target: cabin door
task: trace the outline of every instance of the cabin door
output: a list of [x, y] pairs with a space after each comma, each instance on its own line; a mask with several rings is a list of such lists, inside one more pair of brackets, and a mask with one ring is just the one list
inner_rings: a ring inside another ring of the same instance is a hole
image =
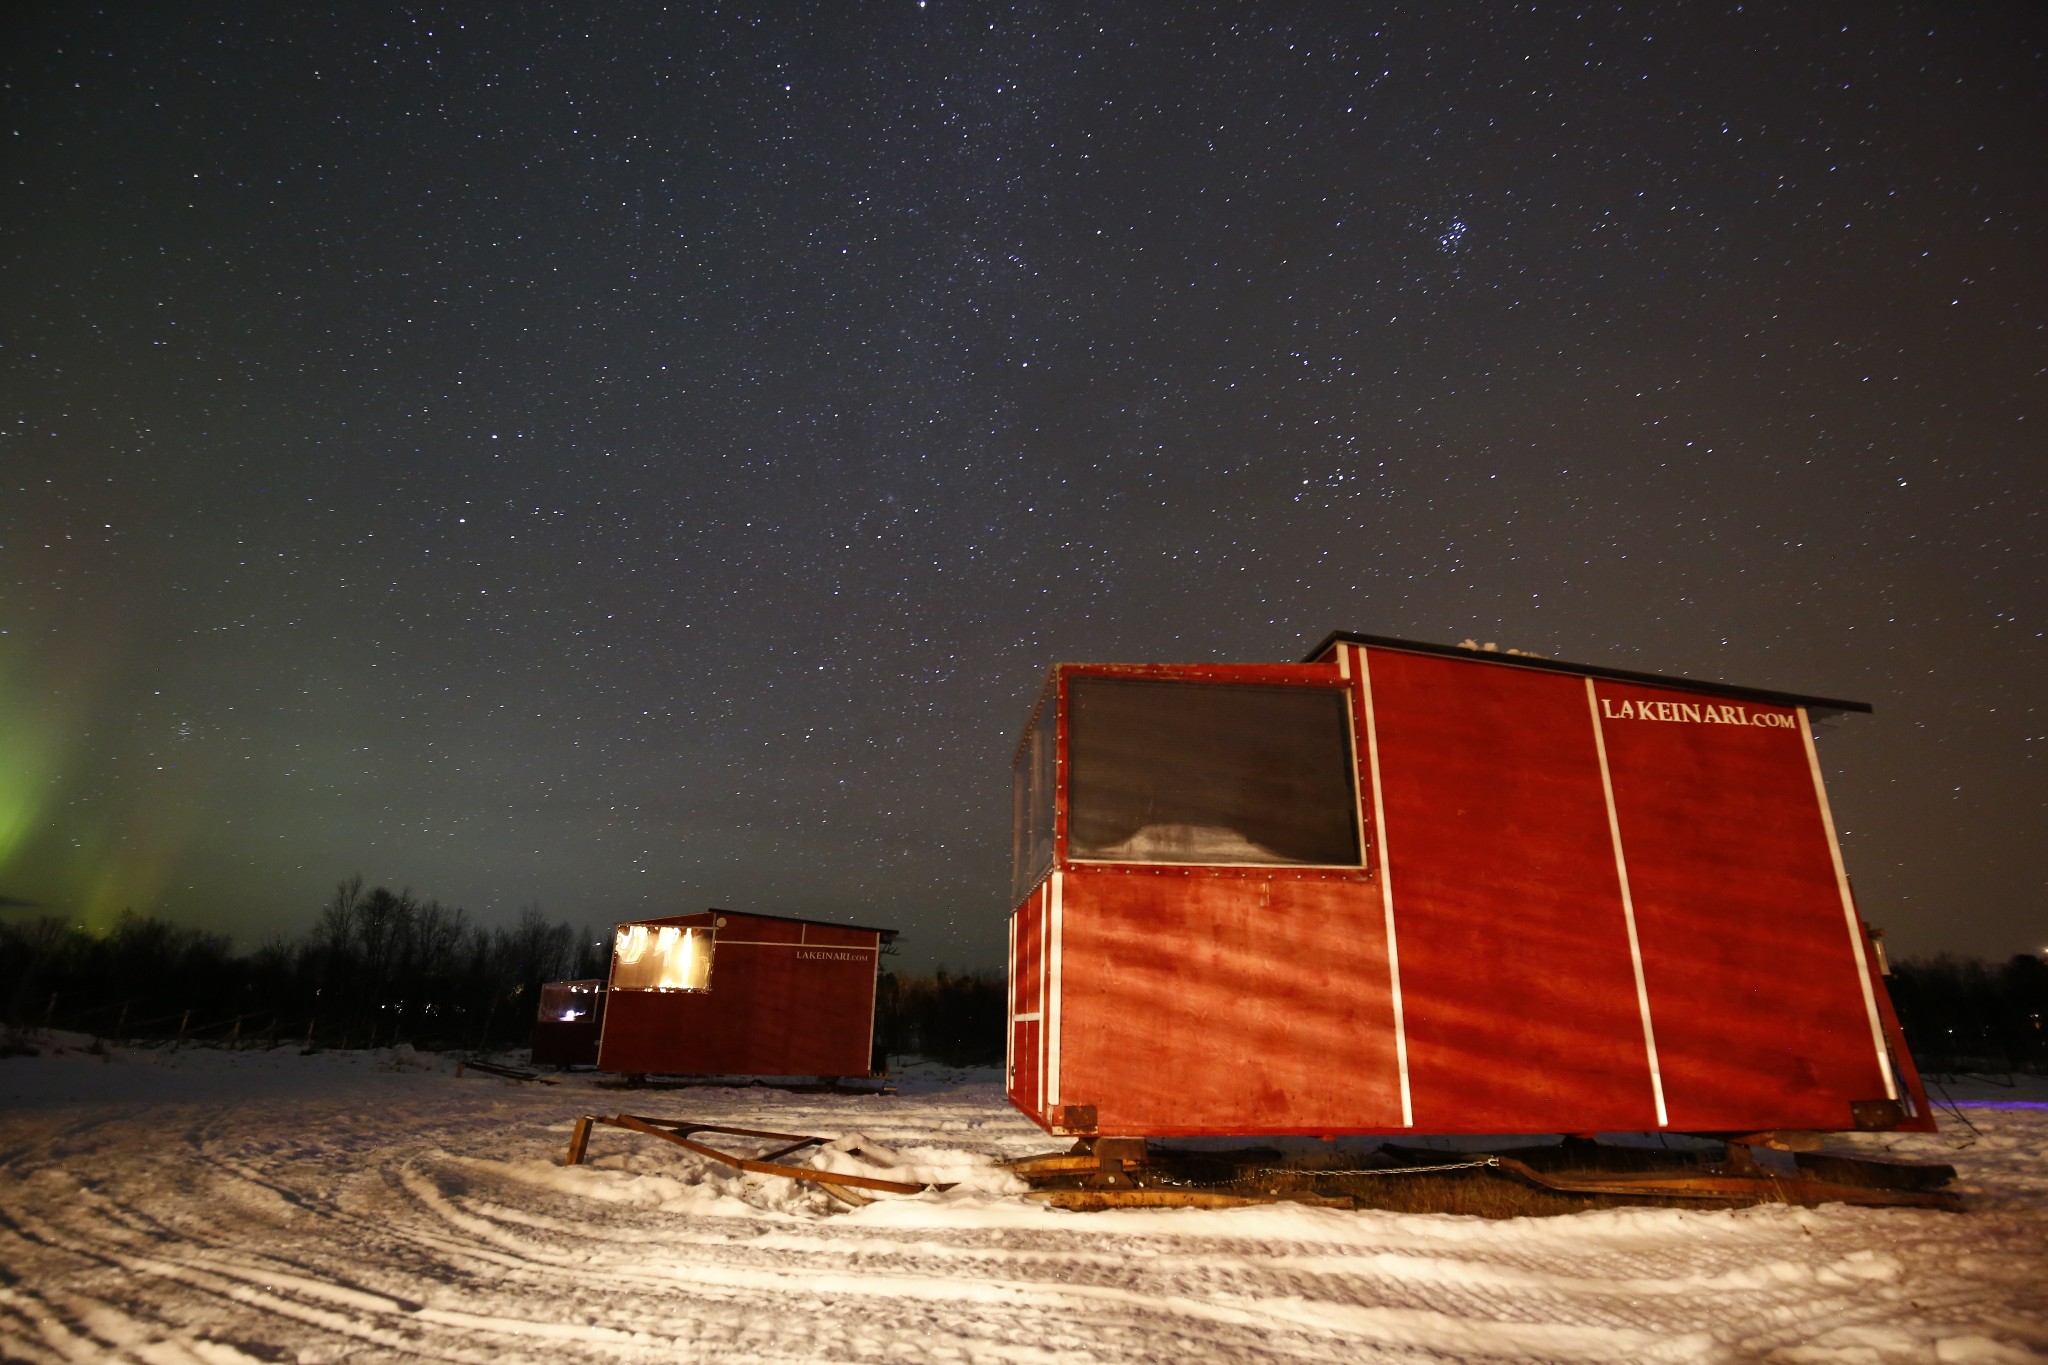
[[1009, 1045], [1007, 1051], [1007, 1092], [1013, 1104], [1026, 1115], [1041, 1116], [1044, 1084], [1044, 999], [1045, 891], [1043, 885], [1014, 912], [1010, 923], [1009, 1000]]

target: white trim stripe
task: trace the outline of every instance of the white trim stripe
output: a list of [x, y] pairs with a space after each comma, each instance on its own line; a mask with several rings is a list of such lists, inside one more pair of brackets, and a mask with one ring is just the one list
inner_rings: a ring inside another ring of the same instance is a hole
[[1807, 709], [1803, 706], [1796, 708], [1799, 725], [1843, 911], [1879, 1070], [1885, 1084], [1887, 1098], [1896, 1101], [1899, 1095], [1885, 1041], [1866, 955], [1862, 930], [1849, 884], [1829, 801], [1825, 789]]
[[1019, 911], [1013, 911], [1008, 922], [1008, 954], [1007, 959], [1008, 977], [1006, 988], [1008, 1024], [1006, 1030], [1005, 1093], [1015, 1094], [1015, 1040], [1017, 1017], [1018, 964], [1016, 948]]
[[1628, 871], [1607, 755], [1594, 680], [1587, 676], [1585, 687], [1600, 773], [1633, 970], [1646, 1055], [1658, 1126], [1667, 1127], [1669, 1122], [1651, 1011]]
[[[1047, 992], [1046, 944], [1048, 928], [1051, 878], [1043, 885], [1039, 895], [1038, 932], [1036, 936], [1037, 968], [1036, 972], [1038, 1012], [1043, 1020]], [[1040, 1113], [1047, 1113], [1047, 1060], [1044, 1027], [1042, 1022], [1032, 1060], [1037, 1075], [1036, 1100]]]
[[1400, 971], [1390, 864], [1374, 706], [1367, 650], [1358, 648], [1358, 674], [1365, 710], [1374, 825], [1378, 855], [1378, 869], [1382, 894], [1402, 1119], [1403, 1127], [1414, 1127], [1405, 1025], [1405, 1013]]
[[[1367, 840], [1366, 817], [1362, 796], [1354, 789], [1354, 830], [1357, 852], [1357, 867], [1368, 868], [1371, 862]], [[1356, 718], [1357, 707], [1352, 705], [1350, 692], [1347, 687], [1345, 711], [1351, 778], [1355, 787], [1358, 781], [1359, 736]], [[1352, 646], [1341, 644], [1336, 648], [1339, 659], [1346, 661]], [[1350, 670], [1347, 662], [1344, 671], [1346, 677], [1350, 677]]]
[[[617, 951], [615, 941], [608, 955], [604, 990], [607, 994], [612, 990], [617, 966]], [[603, 1064], [606, 1029], [612, 1012], [607, 1008], [599, 1022], [599, 1036], [597, 1048], [598, 1065], [601, 1070]]]
[[1046, 959], [1048, 966], [1046, 974], [1045, 1020], [1042, 1024], [1049, 1096], [1041, 1100], [1048, 1113], [1061, 1102], [1062, 943], [1063, 937], [1063, 873], [1055, 872], [1050, 879], [1050, 909], [1043, 941], [1047, 944]]
[[[870, 975], [870, 1016], [867, 1036], [870, 1041], [870, 1054], [869, 1063], [870, 1075], [874, 1074], [873, 1044], [878, 1006], [880, 968], [879, 955], [880, 940], [878, 935], [876, 946], [876, 955]], [[881, 1064], [883, 1072], [887, 1072], [888, 1056], [885, 1048]]]

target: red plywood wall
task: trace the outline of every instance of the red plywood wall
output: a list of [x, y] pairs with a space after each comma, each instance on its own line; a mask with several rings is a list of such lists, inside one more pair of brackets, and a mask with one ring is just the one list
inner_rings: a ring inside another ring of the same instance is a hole
[[1595, 684], [1638, 928], [1671, 1123], [1681, 1129], [1739, 1128], [1750, 1116], [1768, 1112], [1784, 1127], [1844, 1127], [1849, 1102], [1886, 1096], [1857, 929], [1845, 906], [1805, 734], [1797, 711], [1601, 681]]
[[[1347, 685], [1354, 702], [1363, 865], [1353, 868], [1139, 866], [1069, 858], [1062, 812], [1055, 868], [1012, 917], [1010, 1098], [1053, 1130], [1126, 1135], [1380, 1132], [1521, 1133], [1856, 1128], [1855, 1103], [1902, 1098], [1926, 1126], [1924, 1096], [1896, 1093], [1879, 1018], [1885, 1004], [1848, 897], [1806, 719], [1796, 707], [1425, 652], [1340, 644], [1322, 669], [1275, 667], [1272, 683]], [[1255, 682], [1259, 670], [1233, 666], [1216, 677]], [[1195, 681], [1202, 669], [1156, 670]]]
[[1062, 878], [1061, 1099], [1095, 1106], [1104, 1131], [1149, 1133], [1400, 1126], [1402, 1110], [1392, 1017], [1391, 982], [1376, 890], [1356, 881], [1267, 873], [1206, 874], [1175, 870], [1070, 872]]
[[[723, 913], [718, 917], [710, 991], [699, 993], [614, 990], [609, 993], [597, 1065], [608, 1072], [695, 1075], [867, 1076], [872, 1066], [872, 1022], [879, 936], [875, 931]], [[715, 917], [705, 914], [650, 921], [655, 924], [706, 925]]]
[[1373, 651], [1369, 663], [1390, 875], [1399, 938], [1415, 1123], [1423, 1131], [1510, 1131], [1533, 1124], [1547, 1130], [1631, 1130], [1655, 1127], [1657, 1119], [1600, 773], [1581, 679], [1420, 655]]
[[1008, 1094], [1014, 1104], [1025, 1113], [1040, 1112], [1045, 1068], [1048, 1060], [1043, 1049], [1046, 969], [1044, 929], [1050, 882], [1043, 884], [1012, 916], [1009, 978], [1011, 1035], [1007, 1047]]

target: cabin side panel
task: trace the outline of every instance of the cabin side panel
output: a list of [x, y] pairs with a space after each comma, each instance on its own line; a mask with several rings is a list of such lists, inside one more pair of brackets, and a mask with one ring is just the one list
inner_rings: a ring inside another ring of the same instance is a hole
[[1402, 1126], [1390, 983], [1380, 896], [1362, 875], [1069, 868], [1062, 874], [1059, 1105], [1096, 1107], [1096, 1131], [1108, 1135], [1376, 1131]]
[[1043, 935], [1048, 881], [1031, 893], [1013, 914], [1011, 957], [1008, 980], [1010, 1036], [1006, 1051], [1008, 1098], [1021, 1113], [1041, 1120], [1044, 1070], [1043, 1039], [1044, 984]]
[[1676, 1129], [1851, 1128], [1850, 1102], [1887, 1097], [1862, 979], [1860, 931], [1852, 938], [1798, 714], [1790, 708], [1727, 702], [1671, 690], [1598, 682], [1595, 686], [1629, 872], [1671, 1123]]
[[1371, 648], [1365, 652], [1381, 775], [1385, 833], [1400, 962], [1415, 1129], [1423, 1132], [1643, 1131], [1657, 1127], [1654, 1091], [1591, 717], [1581, 678]]
[[867, 1076], [872, 1067], [872, 1019], [878, 948], [877, 935], [867, 932], [864, 946], [801, 943], [779, 926], [769, 926], [775, 940], [752, 938], [760, 925], [735, 919], [719, 930], [709, 991], [701, 993], [614, 990], [609, 994], [600, 1065], [604, 1071], [667, 1074], [725, 1074]]

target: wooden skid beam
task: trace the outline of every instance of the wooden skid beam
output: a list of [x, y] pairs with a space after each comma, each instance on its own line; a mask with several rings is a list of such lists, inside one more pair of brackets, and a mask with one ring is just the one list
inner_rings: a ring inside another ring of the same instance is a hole
[[1172, 1188], [1111, 1189], [1107, 1188], [1076, 1188], [1034, 1191], [1024, 1196], [1031, 1200], [1070, 1211], [1098, 1211], [1121, 1208], [1159, 1208], [1164, 1207], [1223, 1208], [1290, 1203], [1321, 1207], [1349, 1209], [1355, 1207], [1352, 1199], [1340, 1196], [1239, 1194], [1219, 1191]]
[[[1496, 1167], [1505, 1178], [1559, 1194], [1645, 1202], [1685, 1201], [1726, 1206], [1770, 1202], [1810, 1205], [1837, 1202], [1868, 1206], [1959, 1210], [1961, 1198], [1941, 1187], [1954, 1176], [1951, 1166], [1878, 1161], [1847, 1154], [1799, 1151], [1797, 1172], [1769, 1169], [1750, 1158], [1748, 1146], [1734, 1145], [1727, 1165], [1709, 1168], [1691, 1164], [1580, 1166], [1559, 1170], [1504, 1154], [1487, 1154], [1471, 1160], [1387, 1167], [1360, 1172], [1320, 1172], [1312, 1166], [1286, 1172], [1293, 1191], [1245, 1188], [1243, 1171], [1232, 1181], [1229, 1162], [1218, 1166], [1160, 1153], [1148, 1154], [1148, 1164], [1161, 1173], [1124, 1171], [1124, 1163], [1093, 1152], [1051, 1152], [1005, 1161], [1002, 1166], [1036, 1188], [1029, 1198], [1071, 1210], [1159, 1206], [1216, 1207], [1317, 1198], [1322, 1176], [1441, 1177], [1484, 1165]], [[1435, 1159], [1454, 1154], [1389, 1146], [1390, 1155]], [[1348, 1208], [1361, 1196], [1356, 1185], [1337, 1185], [1351, 1194], [1325, 1196]], [[1597, 1147], [1586, 1154], [1595, 1159], [1614, 1153]]]
[[1014, 1159], [1003, 1163], [1006, 1169], [1028, 1180], [1034, 1176], [1082, 1174], [1095, 1172], [1101, 1169], [1101, 1160], [1091, 1153], [1055, 1153]]
[[580, 1116], [575, 1121], [565, 1162], [567, 1166], [582, 1164], [594, 1120], [589, 1116]]
[[673, 1144], [709, 1160], [739, 1170], [846, 1189], [908, 1194], [952, 1188], [951, 1184], [920, 1184], [782, 1164], [774, 1160], [740, 1157], [692, 1140], [687, 1134], [710, 1132], [788, 1140], [794, 1144], [770, 1155], [781, 1156], [827, 1141], [820, 1137], [706, 1125], [625, 1114], [581, 1116], [576, 1122], [565, 1164], [573, 1165], [582, 1163], [591, 1127], [598, 1124], [643, 1133]]
[[699, 1088], [710, 1089], [744, 1089], [769, 1090], [792, 1094], [871, 1095], [895, 1095], [897, 1087], [887, 1084], [830, 1084], [814, 1082], [767, 1082], [757, 1079], [739, 1081], [725, 1077], [661, 1076], [633, 1080], [624, 1078], [600, 1079], [597, 1083], [601, 1088], [643, 1091], [667, 1091]]
[[822, 1142], [826, 1139], [811, 1136], [763, 1130], [694, 1123], [684, 1120], [675, 1120], [636, 1115], [632, 1116], [642, 1122], [688, 1134], [705, 1132], [783, 1140], [793, 1142]]
[[[1719, 1203], [1779, 1202], [1807, 1205], [1836, 1202], [1860, 1205], [1960, 1210], [1961, 1198], [1947, 1190], [1866, 1185], [1763, 1170], [1661, 1169], [1545, 1172], [1513, 1156], [1489, 1158], [1503, 1173], [1537, 1187], [1564, 1194]], [[573, 1128], [565, 1164], [581, 1164], [593, 1126], [601, 1125], [644, 1133], [733, 1169], [813, 1183], [852, 1205], [864, 1202], [862, 1190], [905, 1195], [950, 1188], [787, 1165], [779, 1159], [825, 1142], [825, 1138], [626, 1114], [578, 1117]], [[1098, 1183], [1079, 1188], [1036, 1188], [1026, 1198], [1073, 1211], [1163, 1207], [1223, 1208], [1284, 1202], [1336, 1208], [1356, 1207], [1353, 1197], [1155, 1185], [1138, 1188], [1109, 1188]], [[1036, 1185], [1101, 1174], [1108, 1164], [1092, 1153], [1064, 1152], [1025, 1157], [1003, 1163], [1005, 1168]], [[740, 1157], [693, 1139], [708, 1132], [783, 1141], [786, 1145], [757, 1158]], [[1388, 1168], [1383, 1174], [1420, 1176], [1435, 1173], [1430, 1167]], [[1912, 1173], [1929, 1181], [1949, 1173], [1947, 1167]], [[1312, 1181], [1318, 1172], [1304, 1167], [1297, 1175]], [[1443, 1170], [1458, 1171], [1472, 1163], [1453, 1163]]]
[[472, 1070], [496, 1077], [521, 1082], [537, 1081], [542, 1084], [553, 1085], [558, 1083], [558, 1078], [543, 1075], [527, 1070], [474, 1059], [459, 1061], [454, 1075], [461, 1077], [466, 1070]]

